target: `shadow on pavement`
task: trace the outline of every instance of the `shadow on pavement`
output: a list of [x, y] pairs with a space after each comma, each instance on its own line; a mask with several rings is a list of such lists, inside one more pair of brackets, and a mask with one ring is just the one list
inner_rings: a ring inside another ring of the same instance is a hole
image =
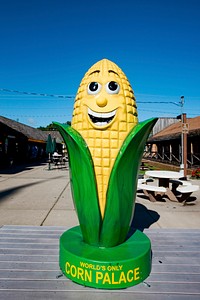
[[41, 183], [46, 181], [53, 180], [60, 178], [62, 178], [62, 176], [57, 176], [51, 179], [51, 178], [41, 180], [37, 182], [30, 183], [21, 185], [21, 186], [11, 188], [3, 190], [4, 191], [0, 191], [0, 202], [5, 201], [3, 200], [7, 200], [8, 197], [13, 195], [17, 193], [19, 191], [25, 188], [36, 185], [41, 184]]
[[42, 162], [37, 162], [33, 163], [17, 165], [13, 165], [9, 167], [5, 168], [0, 168], [0, 174], [16, 174], [21, 172], [25, 170], [30, 170], [34, 168], [35, 166], [39, 166], [46, 165], [46, 163]]
[[31, 184], [26, 184], [22, 186], [11, 188], [5, 190], [0, 192], [0, 201], [3, 202], [1, 201], [6, 200], [7, 197], [13, 195], [11, 194], [15, 194], [20, 190], [24, 188], [38, 184], [39, 183], [29, 183]]
[[151, 210], [147, 209], [144, 205], [137, 203], [136, 202], [134, 217], [131, 224], [131, 229], [130, 234], [132, 234], [133, 233], [135, 229], [140, 229], [138, 230], [142, 231], [146, 228], [149, 228], [151, 225], [159, 220], [160, 216], [156, 211]]

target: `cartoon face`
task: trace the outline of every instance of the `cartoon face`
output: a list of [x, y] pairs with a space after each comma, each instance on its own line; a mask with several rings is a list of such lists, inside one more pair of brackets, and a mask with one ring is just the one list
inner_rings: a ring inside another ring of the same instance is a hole
[[[82, 119], [84, 123], [88, 123], [89, 128], [93, 127], [95, 129], [104, 130], [111, 126], [116, 122], [135, 122], [136, 112], [136, 108], [134, 95], [130, 85], [125, 75], [118, 66], [105, 58], [91, 67], [85, 75], [82, 81], [78, 91], [74, 108], [74, 117], [79, 116], [77, 120], [71, 120], [75, 123]], [[80, 118], [80, 112], [82, 115]]]
[[88, 77], [87, 93], [87, 97], [85, 100], [83, 105], [86, 105], [86, 110], [90, 124], [96, 128], [105, 128], [111, 125], [112, 122], [114, 122], [117, 114], [117, 110], [118, 110], [121, 104], [121, 97], [123, 97], [122, 92], [122, 87], [120, 87], [120, 81], [117, 74], [110, 70], [107, 76], [102, 76], [105, 74], [99, 74], [100, 72], [96, 72], [92, 72]]

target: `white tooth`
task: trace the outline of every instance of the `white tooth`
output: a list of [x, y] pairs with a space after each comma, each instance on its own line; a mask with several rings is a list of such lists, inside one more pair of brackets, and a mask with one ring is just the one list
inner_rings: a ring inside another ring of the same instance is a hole
[[88, 110], [88, 114], [89, 114], [95, 117], [102, 118], [109, 118], [115, 115], [116, 114], [116, 110], [112, 111], [113, 112], [104, 113], [100, 113], [92, 111], [89, 107]]
[[89, 107], [88, 109], [88, 114], [92, 115], [92, 116], [100, 118], [101, 117], [101, 113], [99, 113], [92, 111]]
[[108, 118], [114, 116], [116, 112], [116, 110], [111, 112], [106, 113], [102, 113], [101, 116], [103, 118]]
[[98, 122], [94, 124], [98, 126], [103, 126], [109, 124], [106, 122]]

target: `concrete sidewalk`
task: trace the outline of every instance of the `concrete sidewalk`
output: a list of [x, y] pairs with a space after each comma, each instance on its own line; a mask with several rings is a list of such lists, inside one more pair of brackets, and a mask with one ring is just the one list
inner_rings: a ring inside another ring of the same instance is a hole
[[[72, 227], [78, 225], [78, 221], [74, 207], [71, 195], [69, 174], [69, 170], [65, 168], [54, 168], [48, 171], [48, 164], [26, 167], [19, 170], [0, 172], [0, 226], [5, 225], [26, 225], [49, 226], [63, 226]], [[180, 203], [171, 202], [169, 201], [152, 203], [146, 199], [141, 194], [137, 194], [133, 226], [142, 229], [151, 227], [160, 228], [200, 228], [200, 191], [193, 193], [192, 198], [196, 197], [196, 201], [192, 201], [191, 203], [184, 206]], [[200, 185], [200, 180], [192, 180], [192, 183]]]

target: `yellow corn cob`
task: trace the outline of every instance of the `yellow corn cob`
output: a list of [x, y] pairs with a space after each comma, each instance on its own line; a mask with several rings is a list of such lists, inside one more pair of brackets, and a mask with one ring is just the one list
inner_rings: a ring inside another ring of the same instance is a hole
[[[103, 218], [105, 209], [107, 188], [110, 175], [114, 162], [121, 146], [127, 135], [130, 131], [138, 122], [137, 115], [137, 109], [134, 94], [129, 82], [122, 70], [115, 64], [107, 59], [103, 59], [90, 68], [83, 78], [77, 93], [75, 101], [72, 122], [72, 127], [80, 133], [86, 142], [92, 155], [97, 185], [99, 204], [102, 217]], [[93, 123], [91, 119], [88, 115], [88, 107], [93, 112], [102, 114], [102, 116], [106, 116], [106, 114], [116, 110], [116, 115], [110, 123], [101, 126], [97, 123]], [[108, 82], [113, 82], [113, 81], [119, 84], [120, 88], [118, 93], [108, 93], [106, 89]], [[88, 87], [91, 82], [97, 82], [101, 85], [99, 93], [88, 94]]]

